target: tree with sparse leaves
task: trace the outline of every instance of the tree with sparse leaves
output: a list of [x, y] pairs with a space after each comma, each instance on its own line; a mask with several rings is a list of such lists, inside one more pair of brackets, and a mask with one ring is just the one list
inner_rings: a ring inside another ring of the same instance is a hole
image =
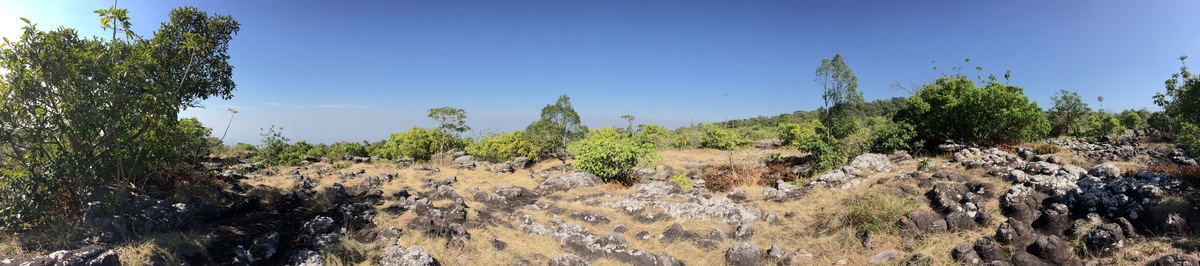
[[582, 139], [587, 133], [587, 127], [582, 124], [578, 115], [571, 105], [569, 96], [564, 94], [560, 96], [554, 104], [545, 106], [542, 110], [540, 119], [527, 126], [526, 132], [541, 152], [547, 155], [558, 159], [565, 164], [565, 161], [570, 155], [566, 148], [571, 141]]
[[822, 60], [821, 64], [816, 70], [815, 81], [821, 85], [823, 90], [822, 98], [824, 102], [824, 113], [822, 117], [822, 123], [826, 125], [833, 125], [825, 128], [824, 134], [826, 138], [842, 138], [856, 130], [855, 123], [846, 120], [854, 119], [848, 114], [854, 109], [864, 104], [863, 93], [857, 90], [857, 77], [853, 74], [852, 69], [845, 64], [842, 54], [838, 53], [831, 59], [827, 58]]
[[465, 110], [447, 106], [445, 107], [435, 108], [429, 109], [428, 116], [436, 121], [438, 125], [437, 129], [440, 137], [438, 141], [439, 143], [439, 152], [445, 152], [447, 143], [453, 138], [457, 138], [457, 134], [471, 129], [465, 124], [466, 114]]

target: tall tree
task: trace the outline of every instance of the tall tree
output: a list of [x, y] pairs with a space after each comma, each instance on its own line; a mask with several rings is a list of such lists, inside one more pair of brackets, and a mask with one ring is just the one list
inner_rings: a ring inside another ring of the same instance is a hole
[[836, 125], [843, 121], [835, 121], [847, 118], [849, 110], [857, 107], [864, 102], [863, 95], [857, 88], [857, 77], [853, 74], [852, 69], [845, 64], [842, 54], [838, 53], [831, 59], [827, 58], [822, 60], [821, 64], [817, 67], [814, 80], [822, 86], [825, 113], [822, 118], [823, 122], [827, 126], [825, 132], [826, 138], [831, 138], [835, 136], [838, 130]]
[[626, 129], [630, 135], [634, 133], [633, 126], [633, 122], [635, 119], [634, 115], [629, 114], [625, 114], [627, 115], [622, 115], [621, 118], [627, 120], [628, 124], [628, 125]]
[[30, 215], [54, 200], [44, 197], [71, 197], [97, 181], [115, 184], [130, 180], [146, 170], [146, 162], [157, 162], [159, 158], [148, 158], [145, 151], [156, 149], [159, 144], [150, 139], [154, 135], [168, 134], [179, 120], [179, 112], [211, 97], [230, 99], [235, 86], [227, 51], [231, 37], [239, 31], [239, 24], [230, 17], [211, 15], [190, 7], [175, 9], [149, 40], [131, 33], [127, 10], [114, 8], [97, 10], [103, 27], [126, 32], [120, 39], [115, 31], [111, 40], [80, 37], [75, 29], [63, 28], [44, 32], [27, 20], [20, 40], [7, 40], [0, 48], [0, 65], [7, 70], [0, 78], [0, 149], [11, 162], [5, 162], [13, 171], [0, 187], [0, 207], [0, 212]]
[[434, 108], [428, 110], [428, 117], [434, 119], [438, 124], [438, 131], [440, 136], [439, 141], [439, 152], [445, 152], [445, 148], [449, 138], [471, 129], [465, 124], [466, 114], [465, 110], [447, 106], [446, 107]]
[[1077, 92], [1061, 90], [1052, 97], [1054, 105], [1048, 112], [1048, 116], [1053, 125], [1053, 130], [1057, 134], [1074, 134], [1079, 132], [1079, 125], [1091, 112], [1090, 107], [1085, 103]]
[[558, 158], [564, 164], [569, 155], [567, 149], [568, 143], [574, 140], [582, 139], [586, 135], [587, 127], [581, 124], [579, 116], [571, 105], [569, 96], [565, 94], [560, 96], [554, 104], [545, 106], [542, 110], [540, 119], [529, 125], [526, 130], [535, 141], [542, 151], [553, 157]]

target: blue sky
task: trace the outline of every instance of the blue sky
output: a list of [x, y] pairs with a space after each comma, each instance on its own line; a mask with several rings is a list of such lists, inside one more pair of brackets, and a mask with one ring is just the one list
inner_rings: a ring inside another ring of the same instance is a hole
[[[237, 108], [226, 142], [258, 143], [260, 129], [277, 124], [290, 139], [320, 142], [378, 140], [411, 127], [434, 125], [425, 115], [429, 108], [451, 106], [466, 109], [471, 128], [506, 131], [522, 128], [538, 118], [541, 108], [566, 93], [588, 126], [623, 125], [622, 114], [633, 114], [639, 123], [656, 123], [672, 128], [695, 122], [722, 121], [727, 93], [729, 118], [765, 116], [819, 108], [821, 90], [812, 75], [820, 60], [841, 52], [859, 79], [859, 88], [868, 100], [908, 95], [888, 88], [889, 83], [924, 83], [937, 77], [932, 61], [945, 72], [956, 66], [973, 76], [977, 65], [998, 76], [1012, 69], [1012, 84], [1024, 87], [1027, 95], [1047, 109], [1054, 92], [1065, 89], [1078, 92], [1096, 109], [1096, 96], [1104, 96], [1104, 109], [1154, 108], [1151, 97], [1171, 74], [1178, 71], [1180, 54], [1200, 55], [1199, 1], [272, 1], [122, 1], [118, 7], [130, 9], [135, 32], [149, 36], [173, 7], [191, 5], [210, 13], [231, 15], [243, 25], [230, 47], [237, 90], [232, 101], [205, 101], [206, 108], [185, 111], [221, 133], [230, 116], [226, 108]], [[94, 10], [110, 6], [110, 1], [5, 1], [0, 2], [0, 36], [18, 37], [24, 16], [46, 29], [62, 26], [79, 29], [84, 35], [102, 35]]]

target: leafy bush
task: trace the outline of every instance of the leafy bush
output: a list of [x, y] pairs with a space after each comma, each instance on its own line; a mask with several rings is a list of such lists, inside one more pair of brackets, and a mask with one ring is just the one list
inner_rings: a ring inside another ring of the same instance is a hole
[[420, 127], [414, 127], [406, 131], [391, 134], [387, 142], [382, 149], [384, 153], [392, 156], [389, 160], [398, 157], [408, 157], [423, 161], [429, 160], [438, 148], [438, 138], [435, 131], [431, 131]]
[[533, 142], [529, 140], [523, 131], [519, 130], [513, 132], [484, 137], [468, 145], [466, 151], [478, 159], [484, 160], [496, 163], [511, 160], [517, 157], [526, 157], [533, 161], [537, 161], [539, 152]]
[[[818, 134], [825, 131], [824, 127], [819, 120], [811, 120], [808, 125], [796, 127], [792, 126], [787, 126], [791, 133], [787, 133], [789, 145], [796, 145], [800, 151], [809, 153], [813, 159], [812, 163], [813, 173], [820, 173], [837, 167], [845, 163], [846, 155], [844, 150], [840, 148], [843, 143], [836, 139], [827, 140]], [[781, 131], [781, 136], [786, 134]]]
[[819, 138], [820, 133], [814, 125], [820, 125], [819, 121], [813, 120], [814, 121], [806, 125], [802, 125], [794, 123], [781, 123], [777, 128], [779, 137], [783, 145], [788, 146], [798, 146], [802, 143], [805, 143], [814, 138]]
[[302, 160], [303, 156], [307, 154], [314, 146], [310, 144], [305, 141], [299, 141], [287, 146], [283, 150], [279, 155], [279, 165], [296, 165]]
[[731, 150], [735, 149], [741, 145], [745, 144], [744, 140], [732, 131], [713, 124], [705, 124], [702, 127], [704, 133], [700, 141], [700, 147], [724, 150]]
[[1122, 126], [1131, 129], [1136, 129], [1141, 127], [1145, 124], [1145, 120], [1139, 113], [1135, 111], [1130, 109], [1122, 112], [1119, 116]]
[[[355, 142], [336, 142], [330, 145], [328, 154], [326, 155], [335, 158], [341, 158], [346, 156], [357, 157], [364, 157], [369, 155], [367, 149], [361, 143]], [[385, 156], [383, 157], [391, 159], [391, 156]]]
[[695, 126], [689, 127], [682, 127], [675, 129], [670, 140], [671, 144], [670, 147], [678, 149], [694, 149], [700, 147], [702, 133], [700, 132], [700, 128]]
[[1022, 88], [993, 81], [988, 83], [983, 87], [978, 87], [966, 75], [942, 76], [934, 82], [927, 84], [908, 99], [906, 107], [897, 114], [897, 120], [912, 125], [920, 138], [938, 143], [948, 140], [954, 140], [964, 143], [991, 144], [1038, 140], [1046, 136], [1050, 129], [1049, 123], [1036, 102], [1030, 102], [1024, 94]]
[[312, 146], [304, 155], [310, 156], [318, 158], [325, 157], [329, 152], [329, 146], [323, 143], [319, 143]]
[[570, 150], [576, 160], [572, 167], [592, 173], [606, 181], [616, 181], [624, 183], [630, 183], [629, 177], [634, 167], [651, 163], [659, 158], [657, 150], [653, 144], [639, 141], [626, 134], [622, 134], [616, 128], [608, 127], [593, 132], [583, 139], [571, 145]]
[[874, 190], [863, 197], [853, 202], [851, 208], [848, 218], [850, 224], [860, 231], [864, 232], [888, 234], [896, 233], [897, 228], [893, 225], [906, 214], [916, 209], [918, 205], [913, 199], [902, 197], [880, 190]]
[[281, 157], [285, 149], [289, 146], [287, 142], [291, 140], [282, 135], [283, 128], [279, 128], [276, 132], [276, 128], [273, 124], [266, 132], [261, 132], [259, 136], [262, 136], [261, 144], [257, 149], [256, 155], [258, 160], [264, 164], [270, 166], [274, 166], [282, 164]]
[[1110, 114], [1106, 113], [1097, 113], [1088, 117], [1086, 121], [1086, 128], [1078, 134], [1080, 137], [1095, 138], [1099, 138], [1105, 136], [1119, 135], [1123, 133], [1125, 129], [1119, 120]]
[[891, 123], [887, 123], [874, 126], [873, 133], [868, 143], [870, 152], [881, 153], [889, 153], [898, 150], [902, 150], [910, 152], [915, 152], [921, 149], [924, 145], [924, 141], [919, 139], [916, 132], [912, 130], [906, 125]]
[[694, 188], [694, 184], [692, 180], [687, 176], [680, 173], [675, 173], [670, 177], [670, 181], [679, 185], [681, 189], [685, 192], [689, 192]]
[[653, 144], [659, 148], [664, 148], [672, 146], [671, 144], [672, 140], [672, 132], [669, 130], [661, 126], [653, 124], [644, 124], [638, 125], [638, 129], [634, 136], [640, 141]]
[[1200, 157], [1200, 129], [1197, 125], [1185, 122], [1180, 124], [1180, 128], [1179, 132], [1176, 136], [1177, 140], [1186, 144], [1192, 151], [1192, 157]]

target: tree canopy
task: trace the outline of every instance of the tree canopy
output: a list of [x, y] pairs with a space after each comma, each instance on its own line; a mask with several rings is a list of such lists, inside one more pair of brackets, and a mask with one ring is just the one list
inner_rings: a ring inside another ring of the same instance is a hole
[[579, 116], [571, 105], [569, 96], [564, 94], [560, 96], [554, 104], [545, 106], [542, 110], [540, 119], [527, 126], [526, 131], [540, 151], [552, 157], [557, 158], [564, 163], [569, 156], [567, 149], [569, 142], [583, 138], [587, 132], [587, 127], [581, 124]]

